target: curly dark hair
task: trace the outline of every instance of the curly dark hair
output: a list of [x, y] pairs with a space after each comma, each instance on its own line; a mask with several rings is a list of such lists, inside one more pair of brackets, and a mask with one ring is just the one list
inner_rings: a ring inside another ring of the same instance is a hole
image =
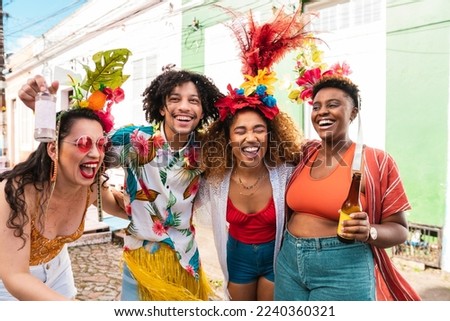
[[205, 171], [205, 177], [217, 179], [222, 179], [227, 169], [231, 169], [233, 165], [233, 154], [229, 143], [230, 137], [230, 128], [234, 117], [244, 110], [251, 110], [257, 112], [266, 122], [268, 133], [268, 147], [265, 159], [267, 165], [273, 167], [279, 165], [284, 162], [293, 164], [294, 165], [298, 164], [301, 153], [301, 148], [303, 140], [303, 136], [298, 129], [290, 117], [286, 113], [281, 112], [272, 120], [267, 119], [258, 109], [248, 107], [238, 110], [234, 116], [230, 115], [223, 121], [218, 120], [212, 123], [207, 132], [202, 138], [203, 143], [202, 150], [202, 166]]
[[336, 75], [326, 76], [321, 79], [315, 83], [312, 89], [312, 100], [320, 90], [324, 88], [336, 88], [341, 90], [348, 94], [351, 98], [353, 102], [355, 107], [359, 110], [361, 106], [360, 105], [360, 101], [359, 90], [358, 86], [354, 84], [351, 80], [345, 77]]
[[167, 70], [155, 78], [143, 93], [143, 109], [145, 113], [146, 120], [150, 123], [163, 121], [164, 117], [160, 114], [160, 110], [165, 106], [165, 101], [175, 87], [183, 84], [187, 82], [191, 82], [196, 86], [201, 102], [204, 116], [196, 129], [201, 128], [218, 118], [218, 110], [214, 105], [217, 100], [223, 96], [212, 80], [205, 76], [195, 72], [184, 70]]
[[[27, 214], [27, 204], [25, 198], [25, 187], [31, 183], [38, 193], [42, 193], [42, 197], [39, 205], [40, 209], [39, 214], [43, 212], [43, 206], [49, 198], [51, 164], [52, 160], [47, 152], [47, 147], [48, 143], [40, 143], [36, 150], [32, 152], [26, 160], [18, 164], [11, 169], [0, 174], [0, 182], [6, 179], [4, 191], [7, 201], [11, 209], [7, 223], [7, 227], [15, 230], [14, 235], [23, 239], [24, 245], [27, 237], [24, 232], [24, 226], [29, 223], [30, 219]], [[60, 146], [62, 140], [69, 135], [71, 128], [78, 119], [88, 119], [98, 121], [101, 125], [101, 120], [95, 112], [87, 108], [81, 108], [59, 112], [57, 118], [59, 122], [58, 141]], [[41, 214], [37, 218], [44, 216]]]

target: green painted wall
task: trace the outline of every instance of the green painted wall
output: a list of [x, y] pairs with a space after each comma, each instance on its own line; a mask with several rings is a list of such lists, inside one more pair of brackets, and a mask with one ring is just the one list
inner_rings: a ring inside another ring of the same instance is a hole
[[[205, 44], [203, 40], [203, 34], [202, 29], [221, 23], [231, 18], [221, 9], [214, 6], [214, 4], [219, 3], [217, 0], [205, 0], [203, 5], [192, 8], [183, 12], [182, 20], [183, 30], [182, 44], [183, 48], [182, 55], [182, 68], [192, 70], [199, 72], [204, 72], [204, 54]], [[225, 8], [232, 8], [240, 12], [245, 12], [256, 6], [267, 5], [268, 1], [261, 1], [255, 6], [255, 1], [243, 0], [239, 1], [233, 0], [224, 1], [220, 1], [220, 5]], [[199, 21], [201, 26], [200, 30], [192, 32], [191, 24], [196, 19]], [[191, 2], [193, 0], [182, 0], [183, 4]]]
[[446, 0], [404, 1], [387, 1], [387, 89], [386, 150], [392, 154], [397, 162], [413, 209], [408, 218], [411, 222], [441, 226], [444, 224], [446, 206], [445, 202], [447, 183], [447, 167], [449, 76], [450, 2]]

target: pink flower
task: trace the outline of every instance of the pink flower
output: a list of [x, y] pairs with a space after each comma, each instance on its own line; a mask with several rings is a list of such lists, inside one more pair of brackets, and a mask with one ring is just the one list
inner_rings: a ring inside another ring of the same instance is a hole
[[125, 94], [122, 88], [118, 87], [116, 89], [112, 90], [111, 88], [107, 87], [106, 87], [102, 89], [102, 92], [106, 95], [107, 105], [108, 110], [114, 103], [118, 103], [124, 100]]
[[103, 126], [104, 131], [107, 133], [111, 131], [113, 129], [114, 125], [114, 118], [110, 111], [105, 111], [99, 110], [101, 111], [96, 111], [96, 113], [99, 117]]
[[279, 113], [279, 108], [275, 105], [271, 107], [267, 106], [257, 95], [244, 96], [246, 95], [241, 94], [232, 88], [230, 84], [227, 87], [229, 94], [223, 97], [216, 101], [215, 105], [219, 112], [219, 117], [220, 121], [225, 120], [228, 115], [234, 115], [237, 110], [247, 107], [258, 109], [263, 113], [265, 117], [271, 120]]
[[149, 150], [148, 143], [147, 139], [142, 135], [140, 134], [138, 128], [131, 133], [130, 138], [130, 142], [133, 147], [138, 154], [143, 156], [148, 154]]
[[163, 224], [158, 220], [154, 221], [152, 229], [155, 234], [159, 236], [163, 235], [166, 231], [166, 230]]
[[113, 101], [116, 103], [118, 103], [124, 100], [125, 96], [125, 92], [124, 91], [120, 86], [113, 91]]
[[185, 151], [184, 155], [186, 162], [187, 166], [186, 167], [190, 169], [197, 168], [198, 164], [197, 160], [199, 159], [199, 148], [194, 146], [190, 148]]
[[104, 87], [102, 90], [102, 92], [106, 95], [106, 99], [108, 100], [112, 100], [113, 94], [113, 93], [112, 89], [108, 87]]
[[300, 95], [300, 98], [305, 101], [311, 98], [312, 96], [312, 89], [315, 83], [320, 80], [323, 76], [328, 75], [333, 73], [333, 71], [329, 70], [326, 71], [322, 73], [321, 69], [318, 67], [313, 69], [305, 71], [303, 75], [297, 79], [296, 83], [301, 87], [303, 87], [303, 89]]
[[302, 76], [298, 78], [296, 82], [299, 86], [304, 88], [300, 95], [300, 98], [305, 101], [306, 100], [312, 97], [312, 88], [315, 82], [317, 82], [320, 78], [322, 73], [321, 72], [320, 68], [316, 68], [309, 70], [305, 71], [303, 75]]
[[190, 275], [195, 276], [195, 272], [192, 266], [190, 265], [189, 264], [186, 268], [186, 270]]
[[333, 73], [334, 74], [345, 76], [347, 76], [352, 73], [352, 72], [349, 65], [345, 62], [343, 62], [341, 66], [339, 63], [334, 63], [336, 64], [332, 65], [330, 69]]

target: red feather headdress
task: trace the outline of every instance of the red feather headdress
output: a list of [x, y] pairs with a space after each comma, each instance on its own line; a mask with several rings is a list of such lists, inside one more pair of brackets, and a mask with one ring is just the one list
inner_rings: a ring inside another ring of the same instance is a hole
[[226, 10], [235, 17], [229, 26], [237, 40], [241, 52], [242, 72], [246, 81], [237, 89], [232, 89], [231, 85], [228, 86], [229, 94], [216, 102], [216, 106], [219, 111], [222, 122], [228, 115], [234, 115], [236, 110], [246, 107], [258, 108], [269, 119], [273, 119], [279, 112], [274, 96], [274, 84], [277, 80], [274, 73], [271, 69], [273, 65], [281, 60], [287, 52], [300, 48], [315, 39], [304, 29], [311, 21], [312, 15], [301, 14], [301, 7], [292, 14], [286, 14], [281, 8], [276, 12], [272, 20], [261, 25], [255, 22], [250, 10], [247, 23], [243, 23], [242, 17], [229, 10]]

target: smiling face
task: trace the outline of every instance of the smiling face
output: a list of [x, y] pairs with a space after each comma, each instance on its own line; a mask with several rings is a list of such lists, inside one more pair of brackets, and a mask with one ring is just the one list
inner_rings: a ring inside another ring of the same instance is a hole
[[174, 141], [176, 135], [179, 135], [179, 141], [185, 142], [198, 125], [203, 116], [203, 111], [201, 101], [196, 86], [191, 82], [187, 82], [175, 87], [165, 100], [165, 106], [159, 111], [164, 118], [164, 128], [165, 134], [169, 142]]
[[267, 149], [268, 144], [267, 140], [268, 136], [268, 130], [267, 125], [263, 117], [253, 110], [246, 109], [236, 113], [230, 127], [230, 142], [235, 160], [239, 166], [250, 167], [256, 167], [263, 164], [263, 159]]
[[351, 98], [343, 90], [335, 88], [327, 87], [319, 90], [314, 98], [311, 116], [311, 120], [314, 128], [322, 140], [329, 142], [336, 142], [349, 139], [348, 135], [348, 131], [350, 123], [357, 116], [357, 111]]
[[[59, 147], [58, 173], [57, 180], [61, 180], [67, 184], [71, 182], [75, 185], [81, 185], [88, 186], [93, 183], [95, 176], [103, 161], [104, 157], [104, 150], [97, 145], [102, 145], [103, 131], [101, 124], [94, 120], [82, 118], [75, 120], [68, 135], [61, 140]], [[93, 143], [90, 149], [85, 148], [83, 152], [75, 143], [82, 136], [89, 136]]]

